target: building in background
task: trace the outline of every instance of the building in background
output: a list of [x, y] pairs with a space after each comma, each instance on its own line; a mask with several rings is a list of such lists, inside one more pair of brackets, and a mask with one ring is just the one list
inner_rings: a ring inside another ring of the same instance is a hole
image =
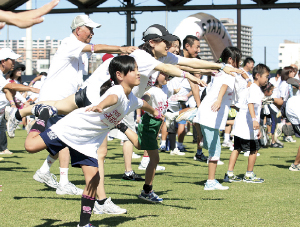
[[295, 42], [287, 40], [284, 40], [284, 43], [280, 43], [279, 46], [278, 53], [279, 51], [279, 63], [278, 65], [280, 69], [284, 68], [286, 66], [290, 66], [288, 65], [294, 64], [298, 66], [299, 69], [300, 67], [300, 43]]
[[[241, 49], [243, 57], [242, 56], [243, 61], [246, 57], [252, 57], [252, 28], [251, 26], [241, 25]], [[221, 17], [220, 22], [224, 25], [231, 37], [232, 42], [235, 47], [237, 46], [237, 24], [235, 24], [233, 19], [227, 18], [222, 18]], [[213, 56], [212, 56], [210, 48], [204, 39], [200, 39], [200, 52], [199, 56], [204, 60], [213, 61]]]

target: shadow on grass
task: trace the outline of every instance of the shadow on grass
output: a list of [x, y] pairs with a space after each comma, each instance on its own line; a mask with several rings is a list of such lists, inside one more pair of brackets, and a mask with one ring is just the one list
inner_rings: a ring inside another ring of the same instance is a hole
[[[133, 221], [137, 219], [144, 218], [154, 217], [158, 217], [158, 215], [145, 215], [143, 216], [132, 217], [120, 216], [115, 216], [107, 217], [101, 220], [95, 220], [91, 221], [93, 225], [97, 226], [101, 225], [110, 226], [117, 226], [124, 223], [129, 221]], [[65, 227], [71, 226], [73, 227], [78, 225], [79, 222], [67, 222], [55, 225], [56, 222], [60, 222], [62, 220], [52, 219], [42, 219], [40, 220], [45, 221], [43, 224], [39, 225], [35, 225], [35, 227], [58, 226], [56, 227], [67, 226]]]
[[271, 164], [269, 165], [274, 166], [278, 168], [285, 169], [287, 169], [291, 166], [289, 165], [283, 165], [275, 164]]
[[16, 153], [27, 153], [27, 151], [25, 150], [10, 150], [11, 152]]
[[22, 197], [17, 196], [13, 197], [15, 200], [30, 199], [43, 199], [44, 202], [44, 199], [48, 199], [61, 200], [71, 200], [80, 201], [81, 199], [81, 197], [67, 198], [59, 196], [57, 197], [32, 197], [34, 196], [28, 197]]
[[[21, 167], [11, 167], [3, 168], [5, 167], [1, 168], [0, 167], [0, 171], [15, 171], [28, 169], [29, 168]], [[31, 171], [26, 171], [28, 172], [29, 172]], [[24, 172], [25, 172], [25, 171], [21, 171]]]

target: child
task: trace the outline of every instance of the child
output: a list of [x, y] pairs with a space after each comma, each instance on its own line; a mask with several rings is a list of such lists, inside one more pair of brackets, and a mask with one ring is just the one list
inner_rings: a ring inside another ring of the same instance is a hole
[[[145, 181], [142, 192], [139, 196], [139, 198], [152, 202], [161, 202], [164, 200], [154, 193], [152, 189], [152, 185], [154, 178], [156, 169], [159, 162], [159, 157], [157, 141], [157, 136], [162, 123], [159, 119], [154, 118], [150, 113], [146, 112], [141, 119], [141, 122], [138, 126], [138, 138], [140, 149], [144, 150], [144, 156], [141, 162], [140, 166], [146, 166]], [[168, 90], [167, 86], [163, 86], [167, 84], [168, 75], [160, 73], [153, 87], [152, 87], [143, 95], [142, 99], [146, 101], [154, 108], [162, 114], [164, 114], [168, 107], [168, 97], [172, 95]]]
[[[194, 121], [200, 125], [201, 130], [203, 137], [204, 148], [206, 148], [209, 152], [208, 175], [208, 179], [203, 190], [226, 190], [230, 187], [223, 186], [215, 179], [215, 175], [217, 164], [220, 158], [221, 150], [219, 131], [225, 129], [229, 108], [233, 98], [235, 78], [221, 70], [215, 77], [214, 81], [198, 109], [197, 115]], [[226, 47], [223, 51], [220, 58], [224, 65], [237, 68], [239, 67], [239, 63], [241, 59], [241, 51], [234, 47]]]
[[158, 112], [152, 108], [149, 104], [135, 97], [131, 92], [133, 87], [139, 85], [140, 81], [140, 77], [135, 60], [131, 57], [127, 56], [120, 56], [113, 59], [109, 67], [111, 79], [105, 82], [101, 87], [101, 102], [96, 107], [80, 108], [74, 111], [65, 117], [45, 131], [45, 126], [50, 116], [53, 115], [52, 109], [42, 106], [39, 110], [39, 118], [33, 126], [25, 141], [25, 149], [31, 153], [36, 153], [46, 148], [50, 154], [54, 155], [62, 149], [68, 147], [70, 151], [72, 167], [81, 167], [85, 177], [86, 184], [81, 201], [81, 209], [80, 222], [78, 226], [90, 226], [89, 221], [94, 205], [97, 187], [100, 179], [98, 170], [97, 153], [98, 148], [106, 137], [107, 133], [119, 123], [125, 115], [137, 108], [142, 108], [157, 117]]
[[239, 111], [237, 114], [234, 125], [234, 149], [230, 157], [228, 170], [224, 178], [224, 182], [238, 182], [242, 180], [242, 179], [234, 175], [233, 172], [234, 167], [239, 154], [242, 150], [245, 151], [250, 151], [248, 162], [247, 172], [244, 176], [243, 181], [249, 183], [263, 183], [265, 179], [257, 178], [253, 171], [253, 170], [257, 155], [257, 153], [260, 147], [259, 140], [261, 133], [259, 127], [259, 123], [261, 107], [262, 100], [264, 95], [260, 87], [267, 85], [270, 69], [266, 65], [262, 64], [259, 64], [253, 68], [254, 82], [248, 89], [247, 99], [242, 103]]

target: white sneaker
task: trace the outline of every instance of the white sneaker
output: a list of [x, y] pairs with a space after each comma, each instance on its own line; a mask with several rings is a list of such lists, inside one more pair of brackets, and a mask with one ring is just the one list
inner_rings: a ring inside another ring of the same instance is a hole
[[274, 139], [275, 141], [279, 138], [282, 133], [282, 131], [283, 123], [277, 123], [274, 134]]
[[45, 173], [42, 173], [39, 168], [34, 175], [33, 178], [33, 179], [41, 183], [44, 183], [50, 187], [55, 188], [55, 189], [58, 188], [58, 184], [57, 179], [55, 175], [49, 172]]
[[216, 180], [214, 180], [213, 183], [208, 184], [206, 181], [205, 185], [204, 190], [227, 190], [230, 188], [227, 186], [223, 186]]
[[291, 142], [295, 143], [297, 141], [293, 139], [292, 136], [286, 136], [285, 139], [286, 142]]
[[170, 155], [181, 155], [179, 156], [185, 155], [185, 153], [180, 151], [178, 148], [176, 148], [170, 152]]
[[125, 209], [123, 209], [116, 205], [111, 201], [111, 197], [110, 197], [105, 201], [104, 205], [99, 205], [97, 201], [95, 203], [94, 208], [93, 210], [94, 214], [126, 214], [127, 212], [127, 210]]
[[19, 123], [19, 121], [15, 118], [15, 114], [17, 110], [17, 108], [13, 108], [9, 106], [6, 106], [5, 109], [5, 118], [7, 121], [7, 133], [10, 138], [14, 138], [15, 136], [15, 131]]
[[189, 131], [189, 133], [188, 131], [186, 135], [188, 136], [192, 136], [193, 134], [193, 133]]
[[[217, 165], [224, 165], [224, 162], [223, 162], [219, 160], [218, 159]], [[207, 165], [209, 162], [209, 160], [207, 160]]]
[[198, 109], [197, 107], [193, 107], [195, 108], [190, 108], [190, 109], [182, 113], [176, 118], [176, 122], [180, 122], [180, 121], [184, 120], [188, 121], [193, 122], [193, 120], [197, 113]]
[[66, 195], [64, 194], [73, 195], [81, 195], [83, 194], [83, 190], [79, 188], [78, 188], [73, 184], [70, 181], [69, 183], [63, 186], [62, 187], [59, 183], [56, 191], [56, 194], [61, 195]]
[[[141, 162], [138, 167], [139, 170], [146, 170], [149, 162], [148, 163], [142, 162]], [[157, 165], [156, 170], [157, 171], [164, 171], [165, 169], [165, 167], [163, 166]]]
[[137, 159], [141, 158], [141, 155], [139, 155], [134, 152], [132, 154], [132, 159]]
[[173, 120], [174, 122], [174, 120], [177, 116], [177, 114], [175, 113], [167, 112], [166, 111], [165, 116], [166, 127], [169, 128], [172, 122]]
[[[248, 152], [244, 152], [244, 156], [248, 157], [250, 155], [250, 151], [246, 151]], [[260, 156], [260, 153], [257, 153], [257, 156]]]
[[223, 141], [222, 146], [224, 147], [228, 147], [229, 148], [233, 145], [232, 141], [228, 140], [230, 141]]
[[234, 144], [232, 144], [229, 148], [230, 151], [233, 151], [234, 149]]

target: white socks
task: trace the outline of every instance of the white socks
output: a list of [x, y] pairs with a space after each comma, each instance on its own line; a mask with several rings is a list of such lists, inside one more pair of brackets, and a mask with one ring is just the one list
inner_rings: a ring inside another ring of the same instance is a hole
[[229, 141], [230, 139], [230, 134], [224, 133], [224, 141]]
[[68, 176], [68, 169], [70, 168], [60, 168], [60, 179], [59, 184], [61, 185], [65, 185], [69, 183]]
[[46, 173], [50, 171], [50, 168], [52, 165], [56, 160], [57, 159], [54, 159], [48, 155], [46, 159], [40, 169], [40, 170], [42, 173]]

